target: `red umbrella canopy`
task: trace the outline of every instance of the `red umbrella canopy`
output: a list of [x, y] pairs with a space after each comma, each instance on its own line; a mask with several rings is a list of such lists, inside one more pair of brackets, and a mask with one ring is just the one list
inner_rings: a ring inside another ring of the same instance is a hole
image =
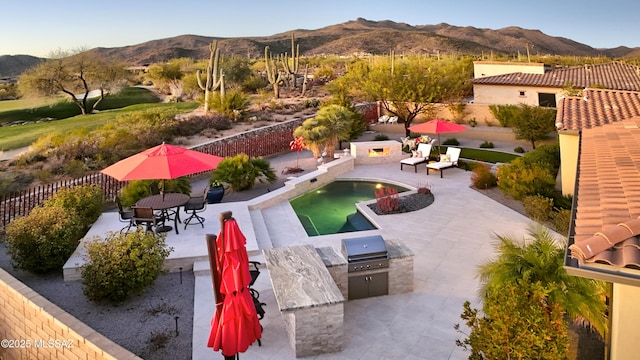
[[219, 163], [224, 158], [176, 146], [162, 143], [162, 144], [126, 158], [100, 171], [102, 173], [121, 181], [136, 180], [173, 179], [183, 176], [215, 169]]
[[251, 344], [261, 337], [261, 328], [255, 307], [248, 286], [251, 282], [245, 236], [241, 232], [235, 219], [231, 218], [224, 222], [217, 240], [216, 249], [216, 269], [220, 274], [219, 292], [222, 298], [217, 300], [222, 302], [222, 306], [216, 306], [216, 312], [212, 320], [212, 327], [208, 342], [208, 347], [212, 347], [214, 351], [222, 350], [223, 356], [232, 356], [240, 352], [246, 351]]
[[467, 129], [465, 126], [450, 122], [440, 119], [434, 119], [423, 123], [418, 124], [407, 128], [411, 131], [419, 133], [424, 133], [437, 134], [438, 138], [438, 153], [441, 153], [440, 133], [457, 132], [462, 131]]
[[465, 126], [450, 122], [440, 119], [434, 119], [427, 122], [411, 126], [408, 130], [418, 133], [422, 133], [437, 134], [451, 132], [457, 132], [462, 131], [468, 128]]

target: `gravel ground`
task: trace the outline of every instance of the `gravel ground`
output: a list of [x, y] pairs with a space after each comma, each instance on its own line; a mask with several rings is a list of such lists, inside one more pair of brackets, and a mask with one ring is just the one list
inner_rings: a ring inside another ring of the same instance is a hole
[[124, 302], [116, 306], [110, 305], [100, 305], [90, 301], [84, 296], [82, 281], [64, 282], [61, 272], [47, 275], [35, 275], [24, 271], [13, 269], [4, 243], [0, 243], [0, 266], [15, 277], [46, 298], [103, 335], [144, 359], [191, 359], [192, 351], [194, 284], [195, 280], [192, 272], [163, 274], [143, 293], [132, 296]]

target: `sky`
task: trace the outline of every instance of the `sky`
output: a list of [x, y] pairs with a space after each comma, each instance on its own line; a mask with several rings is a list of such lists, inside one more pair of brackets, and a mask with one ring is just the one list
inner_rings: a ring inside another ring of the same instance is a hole
[[318, 1], [296, 0], [261, 1], [253, 0], [109, 0], [105, 1], [77, 0], [5, 0], [0, 7], [2, 34], [0, 38], [0, 55], [29, 55], [47, 57], [57, 51], [69, 51], [99, 47], [120, 47], [187, 34], [225, 38], [267, 36], [299, 29], [312, 30], [361, 18], [377, 21], [388, 20], [411, 25], [432, 25], [442, 23], [458, 26], [471, 26], [479, 28], [497, 29], [512, 26], [541, 31], [547, 35], [567, 38], [597, 48], [613, 48], [619, 46], [640, 47], [640, 31], [639, 24], [640, 0], [611, 0], [604, 2], [593, 0], [535, 1], [491, 0], [487, 1], [467, 0], [322, 0]]

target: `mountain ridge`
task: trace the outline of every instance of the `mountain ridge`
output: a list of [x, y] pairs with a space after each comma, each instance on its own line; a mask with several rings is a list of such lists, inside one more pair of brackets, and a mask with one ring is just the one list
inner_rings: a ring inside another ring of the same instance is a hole
[[[628, 57], [639, 57], [640, 49], [621, 46], [609, 49], [597, 49], [567, 38], [550, 36], [539, 30], [510, 26], [499, 29], [479, 28], [468, 26], [456, 26], [445, 23], [430, 25], [411, 25], [390, 20], [373, 21], [362, 18], [332, 25], [313, 30], [298, 29], [266, 36], [229, 38], [188, 34], [168, 38], [152, 40], [138, 44], [111, 48], [97, 47], [87, 51], [102, 57], [112, 58], [133, 65], [143, 65], [167, 61], [173, 58], [185, 57], [205, 60], [209, 55], [208, 45], [216, 38], [221, 54], [232, 54], [257, 58], [263, 56], [265, 46], [269, 46], [271, 52], [275, 54], [291, 51], [291, 34], [293, 33], [300, 48], [300, 54], [305, 56], [322, 55], [351, 55], [359, 53], [384, 54], [394, 51], [398, 53], [412, 54], [459, 53], [478, 54], [491, 52], [508, 54], [525, 53], [548, 55]], [[23, 55], [2, 55], [0, 59], [0, 76], [16, 76], [27, 68], [29, 63], [33, 66], [44, 59]]]

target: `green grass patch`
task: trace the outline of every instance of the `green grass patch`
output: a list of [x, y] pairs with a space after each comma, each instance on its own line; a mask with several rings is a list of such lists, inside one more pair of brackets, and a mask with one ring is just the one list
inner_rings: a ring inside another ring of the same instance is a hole
[[[64, 98], [43, 98], [39, 99], [24, 99], [5, 102], [0, 102], [0, 124], [5, 124], [17, 121], [34, 122], [43, 118], [65, 119], [82, 114], [80, 108], [69, 100]], [[129, 87], [116, 94], [107, 96], [102, 102], [98, 104], [97, 109], [102, 111], [121, 108], [135, 104], [152, 103], [157, 103], [161, 101], [154, 93], [144, 88]], [[97, 98], [87, 100], [91, 107], [97, 100]]]
[[66, 132], [81, 129], [87, 129], [92, 130], [100, 127], [111, 121], [115, 120], [117, 116], [130, 112], [141, 111], [152, 109], [174, 110], [176, 114], [189, 112], [197, 108], [200, 104], [193, 102], [187, 102], [183, 103], [160, 103], [132, 105], [119, 109], [107, 111], [89, 115], [79, 115], [67, 119], [16, 126], [12, 126], [0, 127], [0, 150], [4, 151], [16, 149], [31, 145], [38, 138], [53, 132]]
[[[480, 161], [491, 163], [509, 163], [521, 155], [516, 155], [502, 152], [498, 151], [481, 149], [469, 148], [462, 148], [460, 156], [461, 159], [464, 159]], [[446, 146], [442, 146], [442, 154], [446, 153]], [[437, 146], [435, 146], [433, 150], [437, 152]]]
[[61, 101], [61, 98], [41, 98], [28, 98], [13, 100], [6, 100], [0, 101], [0, 113], [16, 110], [22, 110], [31, 109], [48, 106], [60, 101]]

